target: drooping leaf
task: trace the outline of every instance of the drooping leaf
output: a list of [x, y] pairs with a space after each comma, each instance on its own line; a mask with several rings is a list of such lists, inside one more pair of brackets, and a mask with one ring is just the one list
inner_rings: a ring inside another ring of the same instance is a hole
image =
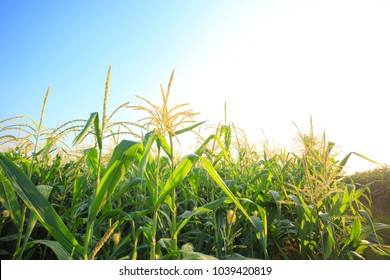
[[89, 118], [83, 129], [73, 141], [73, 145], [76, 145], [82, 142], [89, 133], [90, 128], [92, 125], [94, 126], [95, 134], [96, 139], [100, 150], [101, 148], [102, 150], [102, 134], [100, 130], [99, 116], [97, 112], [93, 112], [95, 113], [91, 113]]
[[253, 224], [253, 222], [246, 210], [244, 208], [225, 183], [218, 174], [212, 165], [207, 159], [200, 157], [199, 158], [199, 159], [206, 170], [222, 190], [233, 202], [241, 211], [252, 224]]
[[367, 211], [363, 210], [358, 210], [359, 214], [361, 214], [364, 218], [366, 222], [369, 226], [371, 230], [371, 233], [374, 235], [377, 242], [379, 241], [379, 239], [377, 235], [374, 223], [371, 217]]
[[128, 191], [132, 188], [142, 183], [142, 179], [138, 177], [135, 178], [131, 178], [125, 185], [121, 185], [117, 191], [114, 194], [112, 198], [112, 202], [114, 202], [120, 198], [124, 193]]
[[46, 140], [44, 147], [39, 151], [33, 155], [35, 156], [35, 157], [41, 154], [45, 154], [49, 152], [52, 147], [54, 143], [55, 142], [53, 138], [49, 137]]
[[71, 254], [64, 249], [59, 242], [50, 240], [35, 240], [31, 243], [41, 244], [46, 246], [53, 250], [53, 251], [58, 259], [59, 260], [71, 260], [72, 258]]
[[184, 129], [176, 130], [174, 134], [177, 135], [179, 135], [188, 131], [190, 131], [206, 122], [207, 121], [201, 121], [203, 122], [199, 122], [195, 124], [185, 128]]
[[183, 218], [184, 219], [180, 222], [174, 235], [175, 236], [177, 237], [182, 228], [189, 222], [192, 217], [199, 215], [208, 213], [217, 209], [224, 203], [225, 198], [221, 198], [214, 201], [197, 208], [196, 210], [183, 213], [179, 218]]
[[27, 206], [36, 216], [39, 221], [48, 231], [65, 249], [69, 253], [74, 252], [75, 258], [81, 258], [82, 254], [82, 250], [80, 245], [49, 202], [34, 185], [31, 181], [12, 161], [2, 154], [0, 152], [0, 166], [2, 167], [13, 186], [15, 191]]
[[[21, 249], [18, 253], [17, 256], [19, 259], [23, 257], [22, 256], [29, 240], [32, 232], [35, 226], [37, 221], [37, 217], [31, 211], [29, 216], [24, 236], [24, 239], [23, 244]], [[44, 185], [38, 185], [36, 187], [40, 193], [44, 196], [45, 199], [48, 199], [53, 188], [52, 186]]]
[[344, 168], [350, 157], [350, 156], [354, 154], [362, 158], [375, 164], [381, 165], [379, 163], [359, 153], [353, 152], [351, 152], [345, 156], [340, 162], [338, 165], [340, 171]]

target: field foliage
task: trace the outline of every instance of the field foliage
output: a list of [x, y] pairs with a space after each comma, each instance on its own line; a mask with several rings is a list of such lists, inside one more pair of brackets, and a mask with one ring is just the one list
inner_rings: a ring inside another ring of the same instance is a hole
[[[173, 72], [167, 88], [161, 87], [161, 104], [156, 105], [141, 96], [139, 105], [122, 104], [110, 115], [106, 110], [109, 94], [111, 67], [108, 72], [102, 112], [93, 112], [84, 120], [73, 120], [53, 129], [44, 128], [44, 113], [50, 89], [46, 93], [39, 123], [25, 116], [18, 116], [0, 121], [0, 195], [2, 216], [0, 228], [0, 259], [152, 259], [339, 259], [390, 258], [390, 250], [381, 233], [389, 229], [389, 225], [374, 220], [371, 210], [371, 182], [360, 182], [355, 178], [346, 177], [343, 169], [351, 155], [365, 157], [353, 151], [341, 160], [337, 159], [334, 143], [327, 140], [325, 134], [316, 135], [311, 122], [309, 133], [302, 133], [298, 128], [298, 149], [293, 151], [273, 150], [266, 146], [258, 148], [248, 142], [244, 132], [232, 123], [221, 122], [206, 136], [196, 133], [206, 124], [195, 120], [196, 115], [186, 103], [169, 107], [169, 100], [174, 74]], [[115, 113], [122, 110], [136, 110], [145, 115], [141, 120], [114, 122]], [[190, 133], [194, 134], [193, 152], [186, 155], [180, 155], [180, 137]]]

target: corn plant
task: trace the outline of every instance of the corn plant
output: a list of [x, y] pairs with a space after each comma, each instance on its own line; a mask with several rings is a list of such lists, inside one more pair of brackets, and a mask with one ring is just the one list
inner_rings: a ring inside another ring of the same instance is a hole
[[[370, 182], [359, 185], [342, 171], [352, 155], [369, 159], [353, 151], [341, 160], [337, 160], [336, 145], [326, 139], [325, 133], [316, 137], [311, 120], [309, 134], [304, 134], [298, 129], [297, 149], [292, 151], [272, 149], [265, 144], [261, 149], [249, 143], [244, 131], [227, 120], [226, 102], [224, 120], [201, 138], [201, 132], [204, 122], [195, 121], [196, 113], [186, 108], [189, 104], [169, 105], [174, 76], [173, 70], [166, 90], [160, 86], [162, 104], [157, 105], [142, 97], [138, 97], [143, 103], [132, 107], [127, 101], [108, 116], [107, 108], [111, 71], [111, 65], [107, 74], [102, 113], [91, 113], [89, 119], [70, 121], [53, 129], [43, 127], [43, 117], [50, 90], [47, 91], [39, 123], [27, 117], [9, 118], [0, 122], [0, 209], [2, 213], [0, 224], [1, 257], [6, 259], [264, 259], [337, 259], [390, 258], [390, 250], [382, 233], [389, 229], [389, 225], [375, 221], [371, 211], [371, 193]], [[182, 134], [196, 132], [199, 140], [192, 153], [180, 156], [180, 139]], [[127, 107], [145, 114], [138, 122], [113, 121], [117, 112]], [[71, 148], [67, 143], [71, 133], [76, 134]], [[142, 137], [133, 133], [134, 128], [141, 129]]]
[[[139, 105], [134, 107], [134, 109], [147, 112], [149, 116], [142, 119], [141, 121], [148, 121], [143, 125], [147, 129], [153, 128], [153, 131], [147, 134], [145, 138], [145, 143], [147, 148], [141, 163], [140, 167], [142, 175], [147, 174], [146, 169], [153, 170], [153, 174], [156, 174], [154, 180], [146, 180], [146, 182], [153, 181], [153, 186], [148, 186], [148, 189], [153, 191], [149, 194], [152, 198], [153, 210], [153, 216], [149, 235], [150, 243], [150, 259], [156, 259], [156, 254], [157, 242], [156, 238], [159, 215], [162, 213], [169, 226], [170, 238], [161, 239], [161, 245], [173, 255], [178, 252], [178, 236], [180, 231], [188, 221], [188, 218], [181, 221], [177, 216], [177, 190], [187, 176], [199, 161], [217, 184], [232, 200], [238, 206], [246, 213], [242, 206], [227, 187], [209, 161], [202, 157], [203, 149], [214, 136], [208, 138], [202, 146], [193, 154], [183, 156], [176, 165], [173, 156], [174, 152], [173, 139], [177, 139], [179, 135], [190, 131], [201, 125], [204, 122], [199, 122], [184, 128], [178, 129], [186, 124], [195, 122], [191, 119], [197, 114], [189, 110], [181, 111], [177, 112], [177, 109], [187, 106], [189, 104], [181, 104], [169, 109], [168, 102], [174, 76], [173, 70], [166, 93], [161, 85], [162, 105], [158, 106], [143, 98], [141, 98], [149, 107]], [[161, 174], [161, 152], [164, 152], [168, 160], [169, 171], [165, 182], [161, 183], [160, 172]], [[213, 208], [203, 206], [195, 211], [189, 216], [197, 215], [201, 213], [210, 211]], [[157, 147], [156, 160], [150, 160], [150, 155], [151, 147], [155, 142]], [[171, 212], [170, 216], [166, 215], [161, 209], [166, 202]]]

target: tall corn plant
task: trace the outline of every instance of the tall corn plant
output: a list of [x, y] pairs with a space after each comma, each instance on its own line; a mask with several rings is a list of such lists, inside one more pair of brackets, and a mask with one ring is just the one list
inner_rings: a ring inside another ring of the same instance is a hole
[[[106, 109], [110, 79], [111, 65], [110, 67], [106, 83], [104, 102], [102, 127], [100, 124], [97, 112], [92, 114], [84, 127], [74, 141], [75, 146], [80, 143], [91, 133], [95, 136], [98, 152], [94, 147], [86, 153], [86, 162], [96, 183], [95, 189], [91, 200], [90, 200], [84, 244], [82, 249], [78, 242], [49, 202], [39, 191], [39, 185], [36, 189], [34, 184], [29, 177], [32, 173], [32, 164], [27, 165], [25, 174], [5, 155], [1, 154], [0, 160], [5, 176], [1, 176], [1, 188], [2, 200], [8, 207], [13, 208], [12, 215], [16, 225], [24, 226], [24, 218], [26, 206], [44, 227], [48, 230], [49, 234], [56, 239], [57, 243], [47, 242], [41, 243], [55, 249], [62, 258], [93, 258], [102, 242], [98, 243], [93, 251], [90, 247], [90, 243], [96, 218], [100, 211], [105, 207], [116, 187], [123, 177], [132, 159], [137, 153], [138, 143], [130, 141], [123, 141], [116, 147], [104, 172], [102, 172], [102, 161], [103, 139], [107, 137], [111, 137], [116, 133], [111, 129], [115, 126], [122, 126], [129, 131], [129, 123], [120, 123], [110, 122], [111, 117], [120, 109], [128, 105], [126, 103], [120, 106], [111, 116], [107, 118]], [[40, 121], [35, 138], [35, 146], [30, 162], [35, 163], [39, 155], [43, 155], [50, 151], [49, 143], [41, 150], [37, 151], [37, 144], [41, 135], [43, 114], [49, 91], [46, 95]], [[18, 208], [15, 198], [16, 193], [23, 200], [25, 207], [21, 212]], [[80, 185], [81, 180], [76, 180], [75, 187]], [[22, 253], [17, 248], [16, 252], [20, 257]], [[29, 224], [33, 225], [34, 221], [30, 217]], [[32, 228], [28, 226], [28, 233]], [[25, 234], [27, 239], [30, 234]], [[75, 196], [73, 202], [77, 201]], [[89, 129], [93, 127], [93, 132]], [[115, 223], [112, 227], [117, 226]]]
[[[43, 126], [44, 114], [50, 91], [50, 86], [45, 96], [41, 112], [39, 123], [27, 117], [19, 116], [2, 121], [0, 141], [0, 145], [5, 145], [9, 147], [9, 152], [2, 154], [1, 165], [6, 176], [2, 175], [0, 187], [1, 191], [1, 201], [12, 214], [11, 216], [18, 229], [19, 234], [13, 258], [21, 258], [23, 254], [32, 231], [36, 223], [36, 216], [44, 217], [42, 210], [37, 201], [49, 208], [52, 214], [54, 209], [46, 202], [52, 186], [41, 185], [53, 174], [45, 165], [51, 160], [51, 155], [65, 139], [69, 131], [74, 128], [74, 122], [69, 122], [55, 129], [48, 129]], [[63, 227], [61, 225], [55, 229], [51, 228], [49, 232], [54, 231], [56, 235], [63, 239], [57, 231]], [[20, 207], [16, 195], [22, 198], [24, 204]], [[74, 244], [74, 240], [69, 236], [68, 243]], [[18, 162], [21, 170], [12, 162], [12, 160]], [[24, 228], [26, 220], [26, 215], [28, 215], [27, 220], [26, 229]], [[24, 239], [22, 247], [21, 245], [22, 237]], [[52, 219], [57, 220], [58, 215]], [[70, 248], [68, 244], [64, 246]], [[48, 221], [49, 224], [54, 221]], [[41, 180], [44, 176], [45, 180]], [[29, 195], [25, 195], [28, 191]]]
[[[302, 149], [301, 155], [294, 154], [288, 169], [283, 172], [284, 178], [273, 175], [279, 188], [269, 191], [278, 207], [279, 226], [282, 224], [283, 214], [283, 209], [287, 210], [285, 214], [290, 223], [289, 235], [282, 236], [287, 249], [281, 248], [281, 255], [288, 258], [290, 253], [303, 259], [341, 259], [360, 258], [361, 256], [356, 250], [361, 247], [362, 238], [361, 225], [365, 224], [372, 229], [372, 233], [376, 236], [375, 230], [370, 219], [369, 209], [362, 204], [360, 198], [366, 194], [364, 189], [357, 190], [354, 185], [347, 185], [342, 181], [343, 177], [342, 169], [352, 153], [339, 162], [335, 158], [333, 151], [334, 143], [326, 141], [325, 133], [320, 139], [314, 136], [312, 124], [308, 135], [300, 133]], [[370, 247], [379, 252], [381, 249]], [[382, 254], [387, 255], [382, 249]], [[275, 236], [275, 241], [279, 238]]]
[[[107, 107], [111, 75], [111, 64], [107, 75], [103, 106], [103, 114], [101, 122], [97, 112], [91, 113], [89, 118], [84, 127], [74, 140], [72, 144], [76, 145], [80, 143], [89, 135], [93, 135], [96, 147], [89, 149], [86, 155], [86, 162], [96, 181], [96, 185], [89, 206], [85, 238], [83, 248], [83, 255], [84, 259], [93, 258], [99, 250], [90, 250], [91, 240], [93, 235], [95, 222], [98, 214], [107, 205], [111, 209], [110, 203], [111, 196], [120, 182], [122, 180], [131, 161], [136, 157], [140, 144], [132, 141], [125, 140], [121, 141], [119, 145], [115, 147], [111, 158], [102, 176], [104, 139], [126, 133], [134, 136], [130, 127], [137, 124], [129, 122], [111, 122], [112, 117], [121, 109], [128, 106], [128, 102], [121, 105], [109, 116], [107, 114]], [[127, 131], [115, 133], [113, 127], [123, 127]], [[101, 248], [102, 245], [98, 243], [96, 248]], [[109, 220], [109, 227], [112, 228], [111, 220]], [[106, 239], [110, 236], [106, 236], [101, 239]]]
[[[41, 164], [41, 159], [47, 160], [52, 151], [55, 140], [59, 139], [64, 133], [55, 134], [52, 138], [53, 132], [44, 128], [43, 123], [44, 113], [50, 91], [50, 86], [46, 93], [42, 108], [39, 124], [30, 119], [30, 124], [19, 124], [6, 126], [2, 131], [12, 131], [19, 130], [24, 134], [21, 139], [22, 148], [27, 142], [25, 153], [23, 157], [30, 157], [30, 162], [22, 161], [22, 166], [25, 166], [24, 173], [6, 154], [0, 154], [0, 164], [5, 175], [0, 174], [0, 184], [1, 202], [10, 210], [12, 218], [19, 231], [19, 237], [16, 243], [14, 258], [21, 258], [23, 254], [32, 231], [38, 220], [59, 243], [52, 243], [46, 242], [46, 245], [51, 246], [53, 250], [64, 258], [80, 257], [81, 248], [77, 241], [49, 202], [48, 197], [52, 189], [52, 186], [38, 185], [36, 187], [32, 180], [34, 172]], [[27, 210], [27, 207], [30, 211], [29, 217], [22, 247], [21, 242]], [[22, 211], [15, 196], [19, 196], [24, 203]], [[45, 145], [40, 149], [41, 136], [46, 138]], [[31, 155], [27, 154], [30, 146], [33, 146]], [[5, 137], [15, 141], [19, 138]], [[18, 140], [15, 146], [20, 149]]]
[[[190, 131], [201, 125], [203, 122], [194, 123], [193, 117], [197, 114], [190, 110], [176, 111], [188, 105], [187, 103], [174, 106], [169, 109], [168, 102], [174, 76], [173, 70], [166, 93], [161, 85], [162, 106], [155, 105], [143, 97], [138, 97], [148, 105], [139, 105], [132, 108], [146, 112], [149, 116], [140, 120], [140, 122], [146, 121], [142, 126], [149, 131], [152, 130], [145, 138], [145, 149], [143, 159], [141, 160], [140, 167], [142, 174], [147, 176], [147, 170], [152, 168], [149, 158], [153, 144], [156, 144], [157, 149], [153, 167], [155, 176], [153, 182], [146, 180], [144, 184], [152, 184], [153, 187], [148, 186], [153, 203], [153, 211], [150, 230], [147, 235], [150, 240], [150, 259], [157, 259], [157, 238], [158, 222], [162, 215], [168, 222], [170, 235], [169, 242], [160, 239], [160, 244], [174, 255], [178, 253], [178, 236], [180, 231], [192, 216], [211, 211], [216, 204], [204, 206], [192, 213], [183, 220], [178, 219], [176, 198], [177, 193], [177, 189], [184, 181], [192, 169], [193, 169], [199, 161], [209, 174], [218, 185], [227, 195], [247, 216], [250, 221], [250, 219], [245, 210], [229, 189], [208, 160], [202, 157], [205, 148], [211, 139], [216, 138], [216, 136], [209, 137], [201, 147], [193, 154], [188, 155], [181, 158], [177, 164], [174, 158], [174, 139], [178, 140], [179, 135]], [[164, 179], [159, 177], [162, 172], [160, 166], [162, 153], [165, 153], [169, 161], [170, 170]], [[170, 212], [170, 216], [161, 210], [163, 204], [168, 205]], [[183, 128], [186, 124], [195, 123], [187, 127]]]
[[[215, 251], [217, 258], [243, 258], [239, 256], [234, 251], [242, 252], [246, 256], [245, 248], [252, 247], [252, 255], [263, 258], [268, 258], [267, 247], [267, 238], [268, 224], [265, 210], [262, 205], [258, 203], [257, 199], [260, 194], [256, 185], [260, 176], [261, 176], [258, 163], [259, 157], [254, 145], [250, 144], [243, 130], [237, 127], [232, 123], [227, 123], [227, 107], [225, 101], [224, 108], [224, 122], [215, 127], [215, 133], [206, 141], [202, 139], [207, 145], [203, 144], [204, 155], [211, 163], [233, 195], [242, 205], [245, 210], [245, 214], [240, 214], [242, 208], [238, 207], [234, 209], [230, 206], [225, 207], [224, 211], [215, 211], [214, 222], [216, 229], [214, 233]], [[213, 200], [224, 194], [211, 187], [203, 192], [207, 194], [208, 199]], [[232, 211], [237, 214], [237, 223], [229, 223], [225, 216]], [[249, 222], [253, 226], [247, 227], [247, 219], [250, 211], [257, 214], [250, 216]], [[257, 244], [253, 248], [251, 238], [254, 238]], [[195, 183], [190, 185], [197, 189]], [[247, 228], [243, 233], [241, 228]], [[251, 244], [249, 247], [245, 244]]]

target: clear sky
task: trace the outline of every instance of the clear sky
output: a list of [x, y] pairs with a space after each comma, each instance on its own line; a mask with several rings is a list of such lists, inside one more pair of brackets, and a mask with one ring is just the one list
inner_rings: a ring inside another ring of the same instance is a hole
[[[159, 84], [167, 85], [172, 69], [176, 68], [171, 104], [189, 102], [194, 110], [201, 113], [197, 120], [207, 120], [213, 125], [223, 120], [225, 99], [227, 103], [228, 120], [243, 128], [253, 142], [261, 142], [266, 137], [282, 147], [290, 147], [297, 133], [293, 121], [304, 131], [308, 131], [311, 114], [315, 130], [320, 135], [325, 129], [329, 139], [337, 144], [343, 156], [354, 150], [382, 163], [390, 164], [390, 111], [387, 97], [390, 91], [390, 1], [384, 0], [270, 1], [263, 0], [157, 1], [37, 1], [0, 0], [0, 85], [1, 103], [0, 120], [23, 113], [38, 121], [43, 100], [47, 87], [51, 87], [44, 123], [49, 128], [76, 118], [88, 118], [90, 113], [102, 110], [104, 89], [108, 66], [112, 64], [111, 86], [108, 111], [129, 100], [133, 106], [140, 103], [134, 95], [140, 95], [156, 103], [160, 101]], [[351, 171], [376, 167], [354, 156], [349, 162]], [[134, 122], [142, 116], [129, 110], [122, 118]]]

